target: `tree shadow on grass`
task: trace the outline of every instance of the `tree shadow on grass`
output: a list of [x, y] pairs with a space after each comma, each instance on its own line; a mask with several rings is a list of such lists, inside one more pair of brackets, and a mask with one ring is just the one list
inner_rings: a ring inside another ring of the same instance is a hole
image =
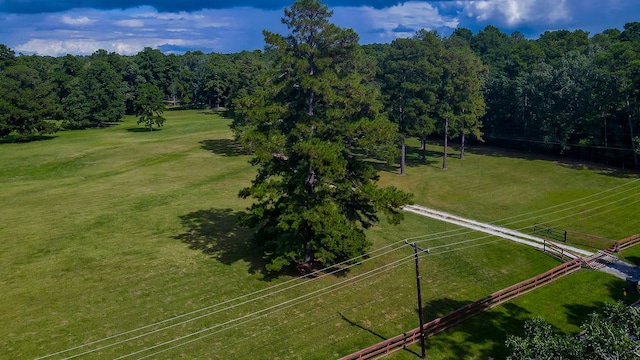
[[[628, 305], [630, 305], [640, 300], [640, 293], [630, 291], [629, 287], [625, 279], [616, 279], [615, 281], [609, 282], [607, 284], [610, 300], [593, 302], [589, 305], [581, 304], [571, 304], [563, 305], [567, 313], [567, 319], [569, 323], [575, 326], [580, 327], [588, 320], [588, 316], [593, 312], [601, 313], [606, 301], [607, 302], [622, 302]], [[594, 286], [603, 286], [599, 282], [598, 284], [594, 284]], [[623, 289], [627, 290], [626, 296]]]
[[[434, 166], [440, 163], [442, 158], [442, 152], [427, 150], [425, 151], [426, 157], [423, 161], [423, 152], [420, 148], [407, 145], [405, 149], [405, 163], [406, 167]], [[383, 160], [371, 159], [365, 160], [374, 167], [377, 171], [381, 172], [381, 171], [398, 174], [400, 173], [400, 156], [394, 159], [394, 162], [390, 164]], [[452, 157], [450, 153], [448, 157]]]
[[59, 136], [53, 135], [41, 135], [22, 137], [24, 136], [18, 136], [10, 135], [0, 139], [0, 144], [17, 143], [25, 143], [41, 141], [50, 140], [57, 138]]
[[220, 209], [212, 208], [205, 210], [200, 210], [180, 216], [181, 224], [186, 229], [184, 233], [174, 236], [174, 238], [188, 245], [191, 249], [200, 251], [224, 264], [229, 265], [241, 260], [247, 261], [250, 265], [250, 272], [262, 271], [264, 264], [259, 255], [254, 251], [250, 241], [251, 231], [239, 225], [238, 220], [245, 212], [237, 212], [230, 209]]
[[[363, 330], [368, 333], [380, 339], [381, 342], [387, 340], [388, 338], [366, 326], [350, 319], [340, 312], [338, 312], [338, 313], [342, 319], [342, 320], [346, 322], [353, 327]], [[420, 355], [409, 348], [404, 347], [403, 350], [407, 352], [411, 353], [419, 357], [420, 357]]]
[[265, 267], [266, 263], [262, 255], [251, 242], [252, 230], [239, 225], [239, 219], [247, 213], [243, 212], [236, 212], [231, 209], [218, 209], [212, 208], [205, 210], [199, 210], [179, 217], [185, 230], [182, 234], [177, 235], [172, 238], [179, 240], [188, 245], [190, 249], [197, 250], [226, 265], [230, 265], [242, 260], [250, 264], [249, 273], [262, 273], [264, 281], [270, 281], [282, 275], [294, 277], [302, 277], [313, 278], [325, 274], [330, 274], [336, 277], [345, 277], [349, 272], [349, 268], [336, 266], [322, 269], [314, 267], [304, 270], [294, 264], [290, 265], [279, 272], [268, 272]]
[[246, 152], [239, 143], [231, 139], [213, 139], [211, 140], [204, 140], [200, 142], [202, 149], [210, 151], [216, 154], [230, 157], [235, 156], [240, 156], [247, 155]]
[[628, 256], [630, 257], [625, 257], [625, 260], [629, 262], [638, 266], [640, 266], [640, 257], [636, 256]]
[[[428, 149], [424, 151], [425, 157], [423, 160], [423, 151], [420, 147], [406, 146], [405, 157], [406, 165], [412, 167], [427, 166], [431, 166], [442, 163], [443, 152], [430, 150]], [[453, 156], [449, 153], [449, 157]]]
[[563, 306], [567, 315], [567, 322], [572, 325], [579, 327], [587, 320], [589, 314], [600, 311], [605, 304], [602, 302], [598, 302], [592, 305], [578, 304], [567, 304]]
[[[405, 154], [404, 158], [406, 167], [417, 168], [422, 166], [439, 167], [442, 162], [442, 151], [436, 151], [428, 149], [424, 151], [424, 159], [423, 156], [423, 150], [419, 147], [407, 145], [405, 148]], [[377, 171], [382, 171], [396, 174], [400, 174], [400, 155], [397, 156], [392, 164], [379, 160], [368, 160]], [[448, 158], [459, 156], [450, 152]], [[450, 146], [449, 151], [453, 150]]]
[[[495, 309], [484, 312], [453, 327], [440, 334], [427, 338], [426, 343], [427, 355], [430, 350], [443, 349], [454, 354], [446, 358], [465, 359], [470, 358], [485, 359], [492, 357], [497, 359], [506, 357], [508, 353], [505, 343], [508, 334], [523, 336], [524, 332], [524, 323], [526, 319], [531, 318], [532, 314], [526, 309], [511, 303], [506, 303]], [[427, 303], [424, 307], [425, 323], [442, 316], [471, 303], [473, 301], [460, 301], [447, 298], [442, 298]], [[469, 344], [480, 344], [484, 346], [480, 351]]]
[[584, 170], [595, 171], [602, 175], [618, 178], [628, 179], [637, 178], [639, 172], [608, 166], [602, 163], [587, 161], [574, 158], [540, 152], [529, 152], [525, 150], [512, 149], [508, 148], [503, 148], [487, 145], [475, 145], [472, 147], [468, 147], [469, 151], [475, 154], [494, 157], [514, 158], [532, 161], [538, 160], [556, 162], [558, 166], [579, 171]]
[[161, 128], [155, 128], [152, 130], [151, 131], [148, 127], [140, 128], [142, 127], [138, 127], [134, 128], [127, 128], [126, 131], [134, 133], [151, 133], [158, 132], [164, 130]]

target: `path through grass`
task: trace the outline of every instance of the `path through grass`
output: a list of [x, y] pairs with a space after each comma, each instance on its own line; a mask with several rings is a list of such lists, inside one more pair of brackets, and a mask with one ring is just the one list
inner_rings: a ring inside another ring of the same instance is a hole
[[[79, 358], [227, 358], [266, 359], [283, 358], [324, 359], [340, 356], [417, 326], [412, 251], [401, 240], [412, 237], [433, 252], [422, 258], [424, 298], [429, 319], [557, 265], [556, 261], [523, 246], [408, 214], [405, 222], [396, 228], [384, 223], [368, 232], [374, 249], [383, 249], [344, 275], [308, 280], [264, 277], [261, 263], [248, 242], [250, 233], [234, 223], [250, 202], [237, 198], [238, 191], [249, 184], [255, 171], [247, 164], [248, 157], [232, 142], [227, 120], [207, 111], [167, 112], [168, 121], [162, 131], [139, 131], [132, 117], [110, 128], [62, 132], [50, 140], [18, 144], [0, 144], [2, 167], [0, 174], [0, 284], [0, 359], [33, 358], [73, 349], [49, 358], [61, 358], [82, 354]], [[636, 177], [557, 162], [470, 152], [465, 161], [451, 159], [448, 171], [441, 171], [435, 163], [420, 165], [414, 161], [404, 178], [383, 170], [381, 181], [415, 192], [417, 203], [484, 221], [494, 221], [515, 228], [529, 227], [536, 220], [558, 224], [574, 230], [615, 238], [637, 231], [639, 191], [622, 192]], [[522, 302], [520, 314], [538, 313], [550, 316], [560, 329], [576, 330], [569, 304], [589, 306], [616, 297], [609, 291], [586, 292], [578, 299], [563, 300], [567, 285], [549, 295], [557, 301], [557, 307]], [[467, 342], [469, 355], [500, 352], [499, 340], [444, 334], [429, 344], [432, 358], [447, 358], [454, 341]], [[599, 288], [614, 288], [617, 280], [594, 272], [588, 283]], [[572, 201], [617, 187], [621, 188], [598, 197], [590, 205]], [[521, 317], [497, 327], [496, 332], [517, 329]], [[565, 203], [551, 211], [535, 211]]]

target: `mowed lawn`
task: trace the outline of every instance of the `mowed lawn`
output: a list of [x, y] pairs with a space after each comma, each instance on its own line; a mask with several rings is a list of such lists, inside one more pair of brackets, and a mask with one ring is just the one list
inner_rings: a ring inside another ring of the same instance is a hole
[[[433, 250], [421, 258], [426, 321], [490, 293], [554, 267], [560, 263], [533, 249], [410, 214], [396, 228], [383, 222], [369, 232], [374, 252], [344, 273], [313, 278], [269, 277], [261, 272], [262, 263], [248, 242], [250, 231], [237, 227], [235, 220], [251, 202], [237, 198], [238, 190], [250, 184], [254, 173], [245, 154], [233, 143], [228, 120], [206, 111], [167, 111], [168, 123], [159, 131], [150, 132], [136, 126], [134, 117], [107, 128], [60, 132], [51, 139], [28, 143], [0, 144], [0, 272], [0, 358], [59, 358], [312, 359], [337, 358], [417, 326], [413, 253], [402, 240], [409, 239]], [[639, 232], [640, 183], [635, 175], [585, 166], [575, 163], [544, 160], [479, 148], [470, 150], [465, 160], [449, 159], [449, 170], [439, 170], [441, 148], [429, 147], [428, 163], [422, 165], [413, 142], [406, 176], [397, 176], [395, 167], [381, 166], [381, 183], [395, 185], [415, 193], [415, 203], [526, 231], [538, 222], [615, 239]], [[583, 316], [605, 302], [623, 298], [619, 289], [625, 282], [605, 274], [584, 270], [428, 340], [429, 358], [483, 358], [504, 354], [503, 342], [507, 332], [520, 332], [525, 318], [540, 314], [564, 331], [576, 332]], [[415, 354], [403, 350], [393, 358], [415, 358]]]

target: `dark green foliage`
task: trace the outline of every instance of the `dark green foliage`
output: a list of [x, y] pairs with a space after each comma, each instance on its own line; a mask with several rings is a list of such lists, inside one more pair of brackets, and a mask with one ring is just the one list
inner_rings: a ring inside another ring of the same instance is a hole
[[586, 51], [589, 45], [588, 33], [581, 30], [577, 30], [573, 32], [566, 30], [559, 30], [555, 31], [547, 31], [541, 35], [537, 42], [545, 54], [546, 61], [551, 64], [555, 64], [566, 54], [571, 51], [582, 53]]
[[136, 55], [135, 54], [134, 61], [137, 66], [139, 76], [147, 83], [155, 86], [161, 89], [167, 82], [166, 78], [168, 74], [167, 72], [168, 68], [166, 58], [166, 56], [159, 50], [146, 47]]
[[144, 124], [152, 132], [154, 124], [155, 126], [160, 127], [164, 125], [165, 119], [162, 115], [165, 107], [163, 100], [164, 97], [162, 91], [155, 85], [143, 83], [139, 85], [133, 103], [135, 115], [139, 117], [138, 124]]
[[[485, 103], [482, 91], [482, 82], [481, 78], [485, 69], [479, 58], [467, 47], [455, 47], [447, 49], [444, 56], [443, 71], [441, 85], [438, 91], [438, 97], [437, 116], [439, 120], [441, 134], [445, 136], [457, 137], [461, 138], [460, 157], [464, 159], [465, 143], [468, 135], [478, 140], [482, 140], [482, 123], [480, 119], [485, 113]], [[449, 123], [448, 129], [443, 129], [443, 125]]]
[[[490, 25], [473, 35], [470, 29], [458, 28], [447, 39], [422, 29], [411, 39], [399, 39], [390, 44], [364, 45], [356, 65], [339, 65], [342, 71], [355, 68], [360, 72], [363, 84], [374, 86], [382, 91], [387, 116], [398, 125], [402, 139], [415, 136], [425, 142], [428, 134], [437, 133], [442, 140], [446, 119], [450, 121], [449, 138], [481, 137], [492, 145], [516, 147], [530, 151], [577, 157], [628, 168], [639, 168], [640, 98], [640, 22], [625, 24], [623, 31], [611, 28], [591, 37], [583, 30], [559, 30], [546, 32], [537, 39], [528, 39], [518, 32], [507, 34]], [[177, 107], [209, 107], [244, 110], [236, 116], [235, 128], [238, 139], [251, 152], [262, 135], [241, 121], [255, 104], [260, 109], [265, 106], [256, 94], [270, 91], [265, 85], [271, 83], [268, 73], [277, 69], [281, 56], [275, 44], [268, 45], [266, 50], [233, 54], [206, 54], [200, 51], [166, 55], [157, 49], [145, 48], [135, 56], [127, 57], [101, 50], [88, 57], [67, 55], [60, 58], [19, 55], [0, 43], [0, 70], [17, 65], [23, 65], [37, 72], [41, 90], [50, 89], [58, 106], [48, 107], [46, 118], [63, 119], [65, 127], [78, 128], [97, 126], [121, 119], [123, 113], [135, 113], [133, 102], [139, 85], [145, 83], [159, 87], [167, 103]], [[464, 95], [468, 89], [476, 93], [479, 86], [484, 99]], [[387, 157], [397, 156], [397, 149], [388, 145]], [[469, 51], [470, 47], [482, 64]]]
[[583, 332], [578, 336], [573, 336], [555, 333], [550, 325], [541, 318], [536, 318], [525, 322], [525, 337], [509, 336], [506, 343], [507, 347], [511, 349], [511, 355], [506, 359], [513, 360], [538, 359], [570, 360], [597, 359], [610, 359], [628, 360], [640, 358], [640, 352], [637, 341], [640, 336], [640, 310], [636, 307], [630, 307], [620, 303], [613, 304], [609, 303], [605, 305], [602, 313], [592, 313], [589, 318], [582, 326]]
[[[404, 147], [404, 137], [417, 137], [424, 141], [435, 129], [437, 118], [437, 92], [441, 85], [442, 69], [441, 61], [444, 51], [444, 47], [436, 33], [432, 32], [424, 32], [412, 39], [397, 39], [393, 41], [382, 63], [379, 76], [384, 96], [385, 106], [391, 120], [397, 124], [402, 137], [402, 147]], [[404, 175], [404, 150], [400, 160], [401, 165], [400, 174]]]
[[4, 69], [6, 67], [11, 66], [15, 64], [15, 52], [4, 44], [0, 44], [0, 71]]
[[4, 137], [15, 131], [20, 137], [26, 137], [51, 133], [57, 131], [57, 125], [44, 121], [57, 111], [57, 105], [52, 83], [42, 80], [37, 70], [24, 65], [15, 65], [7, 67], [0, 71], [0, 137]]
[[373, 74], [364, 68], [357, 35], [351, 30], [339, 28], [327, 21], [332, 13], [317, 0], [300, 0], [287, 9], [283, 21], [291, 32], [287, 37], [264, 31], [267, 48], [275, 54], [274, 68], [267, 84], [236, 104], [237, 121], [234, 127], [237, 136], [255, 152], [252, 163], [258, 167], [258, 174], [252, 185], [241, 192], [240, 197], [251, 197], [256, 200], [245, 219], [246, 224], [256, 228], [255, 243], [263, 252], [268, 263], [267, 270], [278, 271], [292, 263], [310, 265], [318, 260], [328, 265], [343, 261], [364, 253], [369, 244], [363, 231], [379, 221], [378, 212], [386, 213], [394, 224], [402, 218], [399, 207], [410, 201], [410, 195], [391, 187], [379, 189], [375, 184], [378, 177], [374, 168], [362, 157], [377, 154], [393, 145], [396, 134], [396, 127], [380, 115], [379, 93], [369, 84]]
[[487, 107], [487, 113], [483, 120], [487, 140], [494, 144], [505, 144], [530, 150], [584, 156], [588, 154], [587, 159], [611, 163], [622, 166], [638, 167], [635, 137], [640, 126], [640, 38], [637, 23], [628, 23], [623, 32], [612, 28], [589, 39], [586, 32], [579, 30], [571, 32], [564, 30], [544, 33], [538, 40], [528, 40], [513, 33], [510, 39], [491, 26], [475, 35], [471, 41], [471, 46], [488, 66], [490, 70], [484, 84], [484, 96]]
[[68, 96], [62, 99], [65, 127], [73, 128], [100, 127], [107, 123], [120, 121], [125, 113], [125, 92], [126, 86], [120, 73], [113, 68], [111, 60], [116, 59], [98, 51], [79, 72], [77, 77], [69, 82]]

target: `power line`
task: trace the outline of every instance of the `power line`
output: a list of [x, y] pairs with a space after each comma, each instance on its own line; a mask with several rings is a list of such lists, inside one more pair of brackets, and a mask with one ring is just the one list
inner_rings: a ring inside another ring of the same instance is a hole
[[[344, 281], [316, 291], [313, 297], [308, 297], [309, 294], [287, 301], [277, 304], [269, 308], [258, 311], [229, 321], [224, 324], [235, 322], [246, 318], [247, 320], [241, 322], [208, 334], [203, 335], [198, 337], [145, 356], [138, 359], [147, 358], [194, 342], [207, 337], [273, 314], [283, 310], [303, 303], [335, 291], [345, 288], [375, 275], [381, 269], [387, 271], [395, 268], [404, 262], [407, 263], [414, 257], [411, 255], [367, 272], [357, 276], [367, 275], [361, 278], [353, 278]], [[137, 354], [200, 334], [219, 327], [219, 325], [216, 325], [160, 344], [125, 355], [116, 359], [119, 360]], [[438, 255], [475, 248], [503, 241], [506, 239], [498, 239], [492, 241], [465, 247], [447, 250], [433, 253]], [[433, 248], [449, 247], [460, 244], [464, 244], [492, 237], [491, 234], [477, 238], [444, 245]], [[275, 310], [266, 313], [258, 314], [271, 308]], [[289, 304], [287, 303], [299, 299], [303, 300]], [[287, 304], [285, 307], [279, 307], [283, 304]], [[331, 287], [341, 285], [334, 289]], [[322, 293], [327, 289], [326, 293]]]
[[[448, 244], [440, 246], [441, 247], [450, 247], [456, 244], [456, 243], [452, 244]], [[474, 241], [478, 241], [476, 240], [467, 240], [459, 243], [464, 243]], [[418, 237], [419, 238], [423, 238], [428, 236], [429, 235], [425, 235]], [[606, 205], [599, 206], [601, 207], [608, 206], [608, 204], [604, 204]], [[575, 213], [574, 215], [567, 216], [564, 218], [568, 217], [575, 216]], [[480, 245], [476, 245], [469, 247], [469, 248], [473, 247], [478, 246]], [[321, 289], [317, 291], [323, 291], [323, 289]], [[593, 208], [589, 210], [593, 210], [595, 208]], [[445, 237], [450, 237], [451, 235], [447, 236]], [[618, 200], [613, 203], [619, 201], [621, 200]], [[427, 240], [422, 240], [425, 241], [429, 241]], [[562, 211], [567, 211], [565, 210], [564, 210]], [[488, 236], [486, 237], [491, 237], [489, 236]], [[436, 238], [435, 238], [433, 239], [438, 239]], [[395, 250], [390, 251], [391, 252]], [[345, 285], [343, 286], [348, 286], [346, 285]], [[275, 306], [280, 306], [278, 305], [277, 305]]]
[[[137, 359], [145, 359], [194, 342], [210, 336], [268, 316], [280, 311], [284, 310], [349, 286], [377, 275], [377, 271], [385, 272], [396, 268], [404, 263], [410, 263], [413, 259], [414, 255], [410, 255], [357, 276], [362, 278], [355, 277], [316, 291], [313, 297], [304, 295], [292, 300], [303, 298], [301, 301], [288, 304], [289, 301], [277, 304], [271, 307], [276, 310], [263, 314], [259, 314], [266, 309], [231, 320], [231, 322], [247, 318], [248, 319], [239, 323], [212, 333], [203, 335], [195, 339], [190, 340], [139, 358]], [[139, 353], [169, 344], [207, 331], [218, 327], [218, 325], [175, 339], [141, 350], [137, 352], [128, 354], [115, 359], [120, 360], [130, 356], [139, 354]], [[503, 241], [505, 239], [498, 239], [493, 241], [457, 249], [451, 249], [434, 254], [439, 255], [456, 251], [460, 251]], [[448, 246], [470, 242], [467, 240], [452, 244], [448, 244]], [[488, 235], [475, 239], [475, 241], [487, 238], [492, 236]], [[324, 293], [321, 292], [328, 288], [332, 289]], [[287, 304], [285, 307], [279, 308], [281, 304]], [[337, 285], [341, 285], [336, 288], [331, 288]], [[259, 315], [254, 317], [258, 313]]]
[[[276, 309], [279, 311], [324, 295], [323, 292], [329, 293], [350, 285], [349, 282], [355, 282], [363, 280], [372, 276], [378, 271], [392, 266], [396, 266], [407, 259], [406, 257], [370, 271], [354, 276], [354, 277], [298, 297], [293, 299], [288, 300], [258, 311], [244, 315], [238, 318], [227, 321], [227, 322], [203, 329], [196, 332], [173, 339], [132, 353], [114, 359], [119, 360], [150, 350], [163, 346], [203, 333], [207, 331], [245, 319], [249, 319], [239, 324], [243, 324], [267, 316], [273, 312], [265, 313], [266, 311]], [[203, 336], [186, 342], [170, 348], [171, 349], [196, 341], [207, 336]], [[141, 359], [158, 354], [159, 352], [140, 358]], [[227, 328], [219, 331], [229, 330]], [[295, 300], [302, 300], [296, 303]], [[281, 308], [282, 305], [288, 305]], [[412, 258], [412, 255], [407, 258]]]
[[[345, 268], [332, 271], [321, 275], [303, 282], [298, 281], [331, 269], [326, 268], [313, 273], [298, 277], [273, 286], [232, 299], [158, 322], [92, 342], [47, 355], [38, 359], [42, 359], [100, 343], [119, 337], [127, 335], [147, 329], [156, 326], [164, 324], [236, 301], [276, 289], [292, 282], [297, 282], [296, 284], [243, 302], [223, 309], [217, 310], [211, 314], [228, 310], [232, 308], [270, 296], [274, 293], [279, 293], [308, 283], [336, 273], [378, 257], [389, 254], [401, 248], [399, 247], [386, 251], [381, 254], [366, 258], [367, 255], [373, 254], [392, 247], [399, 244], [405, 239], [374, 250], [362, 256], [359, 256], [341, 263], [340, 266], [364, 258], [362, 261], [349, 265]], [[461, 229], [455, 229], [441, 232], [422, 235], [406, 239], [409, 240], [424, 239], [419, 242], [433, 241], [450, 237], [463, 235], [474, 231], [461, 232]], [[123, 343], [173, 327], [178, 325], [175, 324], [162, 329], [157, 329], [149, 333], [122, 340], [116, 343], [75, 355], [69, 358], [76, 357]], [[551, 209], [576, 202], [603, 194], [634, 183], [640, 180], [638, 179], [607, 190], [578, 199], [549, 207], [546, 209]], [[192, 319], [187, 320], [178, 324], [183, 324], [187, 322], [194, 321], [207, 315], [205, 314]], [[498, 221], [513, 219], [528, 215], [526, 214], [522, 214], [503, 219]], [[545, 209], [529, 212], [529, 215], [546, 210]], [[572, 208], [555, 211], [554, 213], [567, 211]], [[452, 246], [456, 243], [439, 246], [440, 247]], [[603, 198], [605, 198], [621, 195], [619, 194], [614, 194]], [[513, 224], [527, 220], [512, 221]], [[621, 192], [623, 193], [636, 189], [634, 188]], [[570, 215], [563, 218], [572, 217]], [[592, 201], [601, 201], [602, 199]], [[583, 202], [581, 206], [586, 205]], [[548, 212], [545, 216], [549, 216]]]

